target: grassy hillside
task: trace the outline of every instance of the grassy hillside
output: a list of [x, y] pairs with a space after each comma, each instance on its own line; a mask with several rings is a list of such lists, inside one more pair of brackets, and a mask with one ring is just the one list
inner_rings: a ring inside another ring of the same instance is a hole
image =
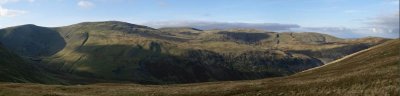
[[[115, 80], [120, 80], [137, 82], [142, 83], [184, 83], [229, 80], [254, 79], [266, 77], [282, 76], [290, 74], [313, 67], [323, 64], [314, 58], [302, 55], [294, 54], [289, 54], [282, 51], [274, 51], [269, 52], [265, 50], [250, 50], [242, 48], [234, 50], [243, 52], [232, 54], [224, 54], [224, 52], [210, 51], [205, 48], [196, 48], [186, 41], [182, 42], [183, 38], [171, 36], [160, 31], [135, 25], [131, 25], [121, 22], [97, 22], [95, 23], [83, 23], [60, 28], [57, 29], [65, 39], [67, 43], [65, 48], [53, 56], [45, 59], [45, 62], [53, 65], [55, 69], [76, 74], [87, 77]], [[201, 46], [208, 46], [211, 44], [195, 43]], [[216, 43], [219, 50], [224, 47]], [[243, 44], [239, 44], [244, 47], [250, 48], [250, 46]], [[231, 47], [237, 45], [237, 43], [232, 43]], [[129, 27], [129, 30], [125, 30], [125, 27]], [[135, 28], [145, 28], [135, 30]]]
[[[149, 96], [147, 95], [162, 96], [164, 95], [169, 96], [225, 96], [231, 95], [238, 96], [255, 96], [259, 95], [264, 96], [319, 96], [324, 95], [333, 96], [344, 95], [348, 96], [357, 95], [382, 95], [395, 96], [399, 95], [400, 89], [399, 74], [398, 74], [400, 58], [399, 48], [400, 44], [400, 40], [392, 40], [345, 58], [341, 60], [319, 68], [303, 72], [290, 76], [258, 80], [240, 81], [218, 82], [170, 85], [148, 85], [126, 84], [105, 84], [83, 85], [71, 86], [28, 84], [0, 84], [0, 95], [18, 95], [22, 96], [27, 95], [35, 95], [40, 96], [44, 95], [49, 96], [74, 96], [72, 95], [89, 96], [100, 95], [107, 96], [111, 95], [116, 96]], [[38, 91], [40, 90], [47, 90], [45, 91]]]
[[43, 57], [50, 56], [56, 53], [64, 48], [66, 43], [59, 33], [52, 29], [38, 26], [29, 24], [30, 25], [24, 25], [2, 29], [0, 29], [0, 41], [4, 46], [5, 47], [11, 51], [21, 56], [28, 57]]
[[24, 83], [34, 83], [53, 84], [61, 84], [62, 82], [53, 77], [52, 78], [52, 74], [46, 73], [48, 72], [43, 70], [38, 66], [33, 64], [15, 54], [12, 53], [5, 49], [0, 42], [0, 82], [5, 82]]
[[324, 34], [305, 32], [307, 33], [285, 33], [267, 32], [262, 30], [242, 29], [220, 30], [199, 30], [191, 28], [167, 28], [155, 29], [144, 26], [115, 21], [107, 21], [105, 22], [86, 22], [63, 27], [49, 28], [32, 25], [19, 26], [7, 28], [0, 30], [0, 41], [5, 43], [6, 48], [24, 57], [28, 57], [35, 61], [50, 65], [49, 70], [58, 71], [75, 74], [81, 76], [91, 78], [142, 83], [161, 84], [202, 82], [213, 81], [257, 79], [267, 77], [286, 76], [292, 74], [311, 68], [319, 66], [336, 59], [383, 42], [386, 39], [358, 40], [346, 40]]

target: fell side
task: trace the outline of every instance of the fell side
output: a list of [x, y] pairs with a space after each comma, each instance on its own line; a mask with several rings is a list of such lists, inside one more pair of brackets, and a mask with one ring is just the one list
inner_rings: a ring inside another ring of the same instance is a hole
[[[399, 95], [400, 78], [398, 73], [399, 67], [399, 52], [400, 40], [392, 40], [373, 48], [331, 64], [325, 66], [320, 68], [296, 74], [291, 76], [257, 80], [239, 81], [217, 82], [185, 84], [165, 85], [149, 85], [127, 84], [101, 84], [68, 86], [54, 85], [28, 84], [0, 84], [0, 95], [18, 95], [22, 96], [27, 95], [33, 96], [31, 95], [39, 96], [46, 95], [69, 96], [79, 95], [82, 96], [90, 96], [94, 95], [99, 96], [110, 96], [108, 95], [121, 96], [132, 95], [139, 96], [154, 95], [177, 96], [202, 96], [206, 95], [211, 96], [226, 96], [230, 95], [239, 96], [255, 96], [259, 95], [270, 96], [274, 96], [278, 95], [285, 96], [292, 96], [296, 95], [309, 96], [318, 96], [325, 95], [329, 96], [346, 95], [391, 95], [395, 96]], [[41, 90], [48, 90], [46, 91], [39, 91]]]

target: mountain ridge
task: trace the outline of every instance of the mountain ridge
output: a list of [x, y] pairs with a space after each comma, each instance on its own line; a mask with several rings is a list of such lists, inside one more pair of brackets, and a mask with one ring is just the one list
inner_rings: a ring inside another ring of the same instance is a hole
[[[13, 52], [18, 53], [22, 51], [15, 49], [37, 48], [27, 52], [51, 53], [55, 50], [47, 50], [58, 46], [50, 44], [63, 44], [63, 48], [59, 48], [55, 54], [47, 55], [34, 55], [18, 54], [24, 57], [32, 57], [36, 61], [49, 65], [51, 70], [69, 73], [85, 77], [109, 80], [117, 80], [144, 83], [161, 84], [202, 82], [213, 81], [256, 79], [268, 77], [285, 76], [299, 72], [306, 69], [316, 67], [341, 57], [378, 44], [388, 39], [354, 40], [347, 40], [324, 34], [314, 33], [293, 33], [259, 32], [256, 30], [197, 30], [189, 29], [197, 32], [187, 32], [186, 28], [176, 28], [172, 30], [161, 30], [139, 25], [116, 21], [106, 21], [104, 22], [87, 22], [61, 27], [56, 27], [50, 28], [37, 26], [29, 30], [11, 30], [10, 28], [0, 29], [0, 42], [12, 44], [6, 46]], [[13, 36], [5, 35], [5, 33], [17, 33], [17, 32], [26, 34], [33, 33], [46, 33], [55, 35], [48, 35], [33, 36], [21, 34]], [[55, 40], [43, 40], [47, 36], [55, 38]], [[25, 36], [29, 39], [17, 39]], [[39, 46], [39, 48], [34, 47], [29, 46]], [[18, 40], [22, 42], [14, 42]]]

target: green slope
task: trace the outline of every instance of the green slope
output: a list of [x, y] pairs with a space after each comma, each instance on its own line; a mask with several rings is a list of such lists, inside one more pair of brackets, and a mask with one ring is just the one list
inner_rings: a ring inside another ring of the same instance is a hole
[[[311, 68], [318, 66], [323, 65], [323, 62], [328, 62], [341, 57], [375, 45], [386, 40], [373, 39], [378, 42], [359, 40], [346, 40], [323, 34], [313, 33], [285, 33], [267, 32], [260, 30], [239, 29], [225, 30], [198, 30], [191, 28], [169, 28], [155, 29], [144, 26], [115, 21], [107, 21], [105, 22], [86, 22], [63, 27], [49, 28], [30, 25], [20, 26], [7, 28], [0, 30], [0, 41], [7, 44], [6, 48], [24, 57], [31, 57], [33, 60], [50, 65], [50, 70], [76, 74], [82, 76], [91, 78], [122, 81], [127, 81], [143, 83], [155, 83], [159, 84], [172, 83], [184, 83], [213, 81], [255, 79], [268, 77], [285, 76]], [[17, 38], [26, 38], [21, 40]]]
[[[398, 96], [400, 91], [399, 72], [400, 53], [399, 52], [400, 40], [392, 40], [377, 46], [342, 59], [336, 62], [319, 68], [296, 74], [290, 76], [257, 80], [239, 81], [217, 82], [186, 84], [162, 85], [148, 85], [126, 84], [114, 84], [110, 83], [106, 84], [99, 84], [79, 86], [52, 86], [36, 84], [0, 84], [0, 88], [4, 89], [0, 91], [0, 95], [28, 95], [32, 96], [53, 95], [63, 95], [67, 96], [71, 95], [86, 95], [107, 96], [111, 95], [116, 96], [147, 96], [151, 95], [160, 96], [278, 96], [355, 96], [364, 95], [377, 96], [383, 95], [394, 96]], [[39, 91], [41, 90], [48, 90], [46, 91]]]
[[6, 48], [15, 53], [21, 56], [28, 57], [43, 57], [50, 56], [56, 53], [64, 48], [66, 43], [59, 33], [52, 29], [29, 24], [30, 25], [24, 25], [2, 29], [0, 29], [0, 40]]
[[34, 83], [53, 84], [61, 84], [61, 82], [55, 78], [50, 74], [43, 70], [37, 65], [33, 65], [32, 63], [28, 62], [17, 55], [14, 54], [5, 49], [1, 44], [0, 46], [0, 77], [0, 82], [10, 82], [29, 83]]
[[[106, 79], [125, 80], [143, 83], [181, 83], [228, 80], [255, 79], [266, 77], [282, 76], [290, 74], [323, 64], [314, 58], [302, 55], [294, 54], [289, 54], [282, 51], [278, 51], [269, 52], [265, 50], [249, 50], [242, 48], [237, 50], [243, 52], [239, 53], [223, 54], [222, 52], [210, 51], [205, 48], [198, 48], [186, 47], [186, 44], [181, 44], [191, 41], [182, 42], [179, 37], [170, 36], [164, 34], [160, 31], [149, 28], [135, 27], [138, 25], [128, 25], [122, 22], [91, 22], [64, 27], [57, 30], [66, 38], [67, 45], [64, 49], [52, 57], [47, 59], [48, 63], [53, 64], [58, 64], [57, 69], [68, 72], [74, 73], [83, 76]], [[122, 30], [116, 26], [121, 26], [128, 27], [133, 30]], [[244, 43], [240, 45], [250, 47]], [[221, 50], [224, 46], [219, 46]], [[200, 44], [207, 46], [209, 44]]]

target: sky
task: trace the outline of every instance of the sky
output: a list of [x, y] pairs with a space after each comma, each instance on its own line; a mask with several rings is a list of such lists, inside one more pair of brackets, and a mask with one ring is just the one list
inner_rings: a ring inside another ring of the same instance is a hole
[[262, 29], [281, 32], [286, 31], [305, 32], [317, 32], [329, 34], [344, 38], [355, 38], [371, 36], [394, 38], [398, 38], [399, 30], [399, 0], [0, 0], [0, 28], [28, 24], [33, 24], [41, 26], [54, 27], [65, 26], [82, 22], [95, 21], [121, 21], [158, 28], [163, 27], [194, 27], [204, 29], [250, 28]]

